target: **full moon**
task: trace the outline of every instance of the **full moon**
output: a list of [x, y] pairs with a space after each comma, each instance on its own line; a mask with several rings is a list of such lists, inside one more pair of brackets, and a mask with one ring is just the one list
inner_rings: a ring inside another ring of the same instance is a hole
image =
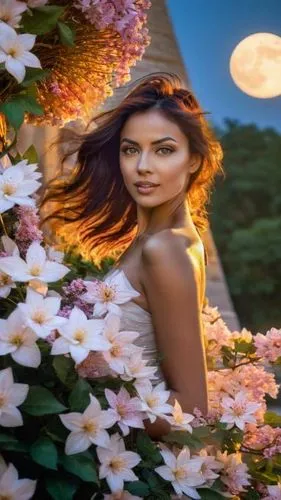
[[230, 59], [230, 73], [236, 85], [244, 92], [252, 97], [261, 98], [272, 98], [281, 95], [281, 37], [271, 33], [257, 33], [249, 36], [242, 40], [235, 48]]

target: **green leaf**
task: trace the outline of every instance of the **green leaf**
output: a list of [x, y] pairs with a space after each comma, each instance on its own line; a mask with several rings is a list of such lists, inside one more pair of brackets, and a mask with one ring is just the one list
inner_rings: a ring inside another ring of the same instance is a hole
[[34, 145], [31, 145], [24, 153], [22, 158], [28, 160], [29, 163], [38, 163], [38, 156], [35, 148]]
[[21, 409], [30, 415], [39, 416], [50, 414], [56, 414], [63, 411], [67, 408], [59, 402], [53, 395], [50, 391], [43, 387], [39, 386], [30, 386], [27, 398], [21, 406]]
[[78, 487], [78, 485], [70, 482], [69, 480], [50, 478], [46, 480], [46, 488], [51, 497], [55, 500], [72, 500], [75, 493]]
[[162, 462], [162, 457], [155, 444], [145, 432], [138, 431], [136, 442], [137, 446], [137, 449], [142, 458], [146, 460], [149, 463], [156, 465]]
[[150, 491], [150, 489], [148, 485], [142, 481], [138, 480], [139, 481], [134, 481], [127, 483], [126, 484], [125, 489], [128, 491], [133, 495], [144, 497], [148, 495]]
[[50, 70], [43, 70], [39, 68], [26, 68], [26, 72], [24, 80], [21, 82], [21, 86], [26, 87], [27, 87], [33, 83], [44, 79], [50, 74]]
[[74, 385], [77, 379], [77, 373], [75, 370], [75, 365], [73, 360], [63, 355], [59, 355], [54, 357], [53, 363], [53, 367], [58, 377], [64, 385], [65, 385], [69, 388], [73, 388]]
[[86, 408], [90, 403], [90, 398], [89, 394], [93, 391], [89, 383], [85, 380], [81, 378], [80, 378], [75, 385], [69, 397], [69, 405], [71, 410], [73, 411], [77, 411], [81, 412], [85, 410]]
[[16, 100], [12, 100], [1, 104], [0, 106], [0, 110], [6, 117], [11, 127], [13, 127], [16, 131], [21, 126], [24, 120], [24, 110], [20, 103], [19, 104]]
[[183, 445], [186, 445], [190, 447], [198, 449], [202, 448], [203, 444], [201, 440], [197, 437], [194, 435], [187, 432], [179, 431], [173, 431], [163, 437], [163, 440], [167, 442]]
[[204, 488], [197, 488], [197, 490], [202, 500], [222, 500], [226, 498], [220, 494], [220, 493], [210, 489]]
[[281, 415], [278, 414], [272, 411], [267, 411], [264, 416], [264, 423], [273, 426], [280, 426], [281, 424]]
[[63, 45], [70, 46], [74, 46], [75, 44], [74, 42], [75, 38], [75, 34], [74, 32], [69, 26], [62, 22], [58, 22], [57, 24], [58, 26], [60, 37], [61, 42]]
[[5, 450], [13, 451], [24, 452], [28, 451], [28, 446], [25, 444], [19, 441], [14, 437], [10, 435], [1, 432], [0, 437], [0, 449]]
[[27, 112], [37, 115], [41, 115], [45, 112], [44, 111], [42, 107], [37, 101], [35, 97], [31, 95], [27, 95], [23, 96], [19, 96], [17, 99], [21, 104], [24, 110]]
[[97, 475], [95, 463], [93, 458], [81, 453], [70, 456], [63, 455], [60, 460], [61, 463], [65, 470], [77, 476], [81, 479], [86, 482], [91, 482], [99, 484], [98, 476]]
[[33, 460], [37, 463], [47, 468], [55, 470], [57, 469], [57, 465], [58, 455], [56, 447], [52, 441], [47, 437], [40, 437], [31, 447], [30, 452]]
[[49, 5], [47, 6], [43, 6], [33, 10], [33, 15], [31, 16], [26, 12], [23, 14], [21, 23], [24, 31], [29, 33], [36, 34], [44, 34], [54, 29], [59, 18], [63, 14], [64, 8], [59, 6], [53, 5]]

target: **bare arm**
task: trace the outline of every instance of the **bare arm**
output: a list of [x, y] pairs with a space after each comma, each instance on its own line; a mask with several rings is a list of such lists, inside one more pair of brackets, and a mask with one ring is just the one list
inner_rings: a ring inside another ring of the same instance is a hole
[[[197, 275], [189, 255], [177, 237], [168, 231], [164, 231], [146, 241], [142, 253], [142, 281], [149, 305], [155, 330], [157, 348], [162, 358], [161, 366], [168, 388], [171, 392], [170, 403], [173, 404], [176, 397], [184, 412], [192, 413], [196, 405], [204, 414], [208, 412], [207, 373], [204, 348], [203, 329], [200, 308], [200, 289]], [[158, 418], [155, 424], [147, 424], [147, 430], [152, 437], [159, 437], [169, 431], [169, 424]]]

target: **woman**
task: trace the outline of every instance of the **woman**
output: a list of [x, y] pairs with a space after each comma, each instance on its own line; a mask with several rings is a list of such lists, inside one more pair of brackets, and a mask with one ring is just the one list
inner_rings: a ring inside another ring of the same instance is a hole
[[[205, 295], [205, 256], [200, 234], [207, 227], [206, 204], [215, 175], [221, 168], [221, 148], [214, 139], [198, 103], [193, 94], [183, 87], [181, 80], [175, 75], [167, 73], [155, 73], [142, 78], [116, 109], [103, 113], [95, 119], [97, 128], [83, 138], [78, 150], [78, 166], [71, 180], [51, 187], [45, 198], [44, 203], [51, 200], [63, 202], [63, 207], [44, 220], [51, 218], [62, 220], [66, 223], [79, 223], [79, 236], [82, 243], [92, 247], [99, 258], [109, 254], [109, 249], [119, 250], [128, 246], [117, 262], [117, 269], [124, 272], [128, 281], [140, 295], [123, 308], [123, 329], [138, 329], [151, 361], [156, 361], [160, 356], [159, 379], [165, 380], [171, 394], [169, 403], [179, 402], [183, 411], [191, 413], [196, 406], [205, 414], [208, 409], [206, 370], [201, 314]], [[147, 424], [147, 430], [152, 437], [158, 437], [169, 431], [169, 423], [158, 418], [154, 424]]]

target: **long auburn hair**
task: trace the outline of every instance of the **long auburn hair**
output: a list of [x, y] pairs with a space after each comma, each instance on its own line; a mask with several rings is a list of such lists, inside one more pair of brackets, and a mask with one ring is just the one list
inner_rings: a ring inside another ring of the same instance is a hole
[[93, 119], [97, 128], [81, 135], [74, 131], [70, 132], [66, 136], [72, 148], [63, 158], [63, 162], [74, 153], [78, 154], [76, 164], [71, 173], [65, 174], [63, 170], [61, 176], [50, 181], [41, 200], [41, 208], [50, 202], [55, 202], [55, 208], [43, 219], [42, 224], [49, 222], [52, 228], [63, 237], [65, 243], [79, 245], [79, 253], [92, 257], [97, 266], [104, 257], [118, 255], [133, 239], [137, 231], [137, 212], [136, 203], [126, 189], [120, 169], [119, 160], [120, 133], [127, 119], [134, 113], [156, 108], [178, 125], [189, 141], [190, 152], [201, 156], [201, 165], [190, 177], [186, 195], [194, 223], [200, 235], [209, 226], [206, 206], [209, 201], [212, 186], [217, 173], [223, 173], [222, 164], [222, 149], [206, 119], [205, 115], [193, 93], [188, 89], [184, 88], [184, 84], [176, 74], [162, 72], [149, 74], [135, 82], [133, 88], [116, 108], [101, 113]]

